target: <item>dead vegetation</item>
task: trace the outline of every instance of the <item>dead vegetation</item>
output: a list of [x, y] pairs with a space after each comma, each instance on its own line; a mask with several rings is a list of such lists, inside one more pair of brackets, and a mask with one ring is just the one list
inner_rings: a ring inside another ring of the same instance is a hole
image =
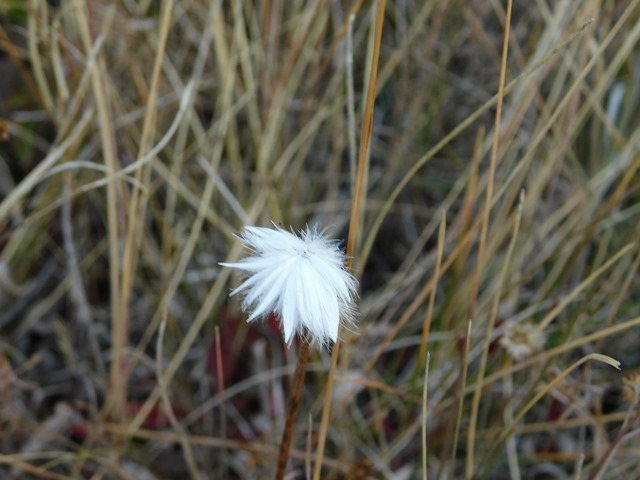
[[[296, 348], [286, 349], [275, 321], [247, 325], [236, 300], [226, 296], [239, 280], [217, 262], [237, 260], [243, 252], [235, 234], [245, 225], [330, 226], [334, 236], [347, 239], [368, 77], [373, 55], [376, 2], [355, 1], [76, 1], [0, 1], [0, 456], [1, 478], [94, 479], [270, 478], [273, 474]], [[513, 2], [507, 56], [502, 56], [508, 3], [485, 0], [458, 2], [400, 0], [387, 3], [379, 60], [372, 136], [352, 266], [361, 286], [357, 333], [343, 332], [321, 478], [639, 478], [638, 367], [640, 363], [639, 231], [640, 101], [640, 1]], [[312, 351], [289, 463], [291, 478], [306, 478], [313, 469], [331, 352]], [[499, 104], [501, 128], [493, 134]]]

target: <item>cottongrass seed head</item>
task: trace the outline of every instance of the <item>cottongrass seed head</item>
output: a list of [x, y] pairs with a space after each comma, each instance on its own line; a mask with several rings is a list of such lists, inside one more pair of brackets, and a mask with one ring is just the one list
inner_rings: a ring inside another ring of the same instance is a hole
[[308, 227], [297, 236], [274, 225], [275, 229], [249, 226], [238, 238], [254, 254], [235, 263], [221, 263], [222, 266], [240, 269], [247, 273], [248, 278], [229, 295], [241, 293], [245, 295], [242, 305], [243, 311], [251, 311], [248, 322], [268, 316], [272, 312], [278, 314], [286, 343], [290, 345], [296, 333], [307, 338], [313, 344], [324, 346], [337, 341], [340, 322], [353, 323], [355, 315], [355, 300], [357, 296], [357, 281], [345, 268], [345, 255], [339, 248], [337, 241], [328, 239], [315, 227]]
[[508, 327], [504, 335], [500, 340], [501, 345], [505, 348], [507, 352], [514, 360], [519, 361], [524, 359], [540, 351], [544, 348], [546, 337], [544, 333], [535, 325], [529, 322], [522, 322], [524, 323], [513, 324]]

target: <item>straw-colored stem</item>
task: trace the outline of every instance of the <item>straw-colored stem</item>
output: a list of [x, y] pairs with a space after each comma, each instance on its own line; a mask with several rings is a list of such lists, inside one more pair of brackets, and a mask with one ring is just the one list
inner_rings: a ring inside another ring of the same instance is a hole
[[[493, 333], [503, 288], [506, 281], [508, 272], [520, 225], [524, 199], [524, 191], [522, 189], [511, 238], [498, 282], [498, 287], [493, 301], [492, 308], [486, 329], [482, 354], [478, 376], [476, 382], [477, 387], [473, 396], [468, 439], [469, 445], [474, 445], [477, 422], [480, 403], [482, 392], [482, 381], [484, 377], [488, 362], [489, 351], [491, 343], [491, 337]], [[467, 478], [471, 478], [473, 471], [473, 463], [467, 463]], [[470, 447], [471, 452], [467, 454], [467, 459], [473, 459], [473, 452]]]
[[422, 402], [422, 421], [421, 430], [422, 438], [421, 436], [422, 444], [422, 466], [423, 472], [422, 474], [423, 480], [427, 480], [428, 476], [427, 469], [427, 430], [428, 408], [427, 402], [428, 388], [429, 365], [430, 361], [430, 354], [427, 352], [425, 359], [425, 367], [423, 391]]
[[30, 13], [27, 18], [28, 32], [28, 49], [34, 78], [38, 88], [38, 93], [45, 109], [49, 114], [53, 114], [54, 106], [53, 97], [47, 80], [45, 76], [40, 53], [38, 49], [37, 29], [36, 20], [40, 5], [36, 0], [30, 1]]
[[468, 362], [470, 347], [472, 321], [469, 319], [467, 323], [464, 356], [462, 360], [462, 367], [461, 377], [459, 385], [461, 385], [460, 392], [457, 396], [458, 403], [453, 440], [451, 447], [451, 453], [452, 465], [454, 464], [460, 432], [460, 427], [462, 423], [462, 419], [464, 400], [464, 385], [466, 384], [468, 372]]
[[[122, 275], [120, 285], [120, 308], [117, 316], [121, 325], [119, 329], [118, 340], [119, 351], [123, 351], [129, 343], [129, 302], [131, 295], [133, 278], [136, 270], [136, 254], [140, 236], [144, 228], [144, 221], [139, 221], [138, 218], [144, 218], [144, 205], [140, 206], [140, 189], [134, 188], [128, 211], [128, 220], [126, 240], [124, 246]], [[169, 0], [164, 6], [164, 12], [160, 27], [159, 44], [155, 59], [139, 151], [138, 158], [142, 158], [150, 148], [152, 133], [156, 115], [156, 104], [161, 66], [163, 61], [173, 7], [173, 1]], [[120, 372], [123, 395], [126, 395], [126, 388], [129, 368], [125, 359], [121, 359]], [[148, 183], [148, 179], [143, 179], [143, 173], [148, 171], [148, 165], [135, 170], [135, 182]], [[186, 460], [193, 473], [195, 463], [191, 457], [190, 450], [185, 448]]]
[[[424, 322], [418, 358], [421, 360], [426, 358], [428, 339], [433, 315], [433, 311], [435, 303], [435, 298], [436, 288], [435, 284], [430, 293], [427, 312]], [[434, 273], [434, 281], [437, 285], [440, 275], [440, 269], [443, 255], [446, 229], [446, 213], [444, 210], [442, 213], [438, 236], [437, 256]]]
[[[493, 193], [494, 178], [497, 162], [503, 100], [505, 93], [506, 66], [509, 42], [512, 5], [512, 0], [508, 0], [504, 34], [498, 93], [494, 129], [494, 135], [491, 152], [489, 173], [484, 206], [476, 265], [474, 271], [472, 283], [472, 291], [470, 301], [469, 319], [472, 323], [474, 318], [481, 271], [483, 267], [487, 236]], [[477, 417], [477, 410], [480, 392], [476, 391], [470, 424], [467, 446], [466, 478], [472, 478], [474, 461], [475, 425]], [[490, 335], [490, 330], [492, 326], [487, 324], [487, 336]], [[479, 382], [481, 383], [481, 376]]]
[[[361, 207], [370, 141], [372, 132], [377, 72], [386, 0], [379, 0], [377, 7], [374, 45], [364, 114], [361, 133], [361, 141], [350, 220], [350, 225], [346, 251], [347, 255], [347, 268], [350, 269], [355, 251], [355, 243]], [[336, 342], [332, 352], [330, 369], [328, 373], [327, 383], [325, 392], [320, 430], [313, 475], [313, 480], [319, 480], [321, 472], [330, 415], [335, 375], [340, 348], [340, 343]]]
[[[119, 216], [122, 206], [121, 192], [118, 183], [110, 179], [107, 184], [107, 226], [108, 234], [110, 267], [109, 265], [111, 298], [110, 305], [111, 311], [112, 361], [110, 369], [110, 389], [105, 408], [106, 413], [110, 414], [119, 419], [124, 416], [126, 400], [126, 376], [124, 361], [124, 352], [126, 344], [126, 325], [120, 316], [121, 306], [119, 293], [120, 289], [120, 237]], [[93, 65], [91, 81], [97, 107], [100, 135], [105, 165], [110, 173], [116, 172], [119, 167], [111, 110], [107, 95], [107, 89], [105, 84], [107, 77], [104, 62], [100, 56]], [[75, 3], [79, 29], [86, 52], [91, 52], [93, 46], [86, 7], [79, 2]]]

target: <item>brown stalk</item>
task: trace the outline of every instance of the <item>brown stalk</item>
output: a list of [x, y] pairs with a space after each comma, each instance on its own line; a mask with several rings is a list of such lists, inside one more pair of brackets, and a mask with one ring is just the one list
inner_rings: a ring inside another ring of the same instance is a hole
[[301, 398], [302, 389], [308, 363], [310, 346], [308, 342], [304, 341], [299, 350], [297, 363], [287, 405], [286, 421], [280, 445], [276, 474], [274, 478], [277, 480], [282, 480], [284, 477], [293, 435], [293, 431]]

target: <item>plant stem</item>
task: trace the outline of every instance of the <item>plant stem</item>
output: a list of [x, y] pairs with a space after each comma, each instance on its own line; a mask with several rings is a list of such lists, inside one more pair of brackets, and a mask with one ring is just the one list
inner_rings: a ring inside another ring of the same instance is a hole
[[[350, 226], [346, 249], [347, 259], [347, 269], [351, 269], [352, 263], [355, 253], [355, 243], [359, 220], [365, 189], [364, 183], [373, 124], [373, 113], [375, 100], [377, 72], [386, 0], [379, 0], [377, 6], [374, 44], [364, 115], [362, 126], [360, 151], [357, 168], [350, 221]], [[334, 382], [340, 348], [340, 343], [336, 342], [333, 348], [330, 369], [328, 373], [326, 389], [324, 399], [320, 430], [313, 475], [313, 480], [319, 480], [321, 472], [329, 420], [330, 416]]]
[[[488, 228], [492, 203], [495, 173], [498, 160], [498, 152], [503, 101], [505, 93], [506, 74], [512, 7], [512, 0], [507, 0], [507, 8], [505, 20], [505, 30], [503, 38], [503, 45], [498, 90], [498, 95], [495, 118], [493, 139], [486, 192], [476, 264], [472, 280], [472, 291], [470, 299], [469, 318], [470, 322], [474, 322], [481, 273], [484, 263]], [[465, 478], [469, 479], [473, 476], [476, 430], [481, 392], [482, 377], [485, 372], [481, 369], [474, 395], [467, 438], [467, 450]], [[489, 325], [485, 336], [490, 337], [493, 325]], [[484, 352], [489, 352], [487, 344]], [[472, 333], [470, 329], [469, 336]]]
[[298, 409], [300, 402], [309, 356], [310, 347], [308, 342], [303, 342], [299, 350], [297, 363], [287, 405], [286, 424], [282, 436], [280, 447], [276, 474], [274, 478], [277, 480], [282, 480], [285, 474], [294, 427]]

